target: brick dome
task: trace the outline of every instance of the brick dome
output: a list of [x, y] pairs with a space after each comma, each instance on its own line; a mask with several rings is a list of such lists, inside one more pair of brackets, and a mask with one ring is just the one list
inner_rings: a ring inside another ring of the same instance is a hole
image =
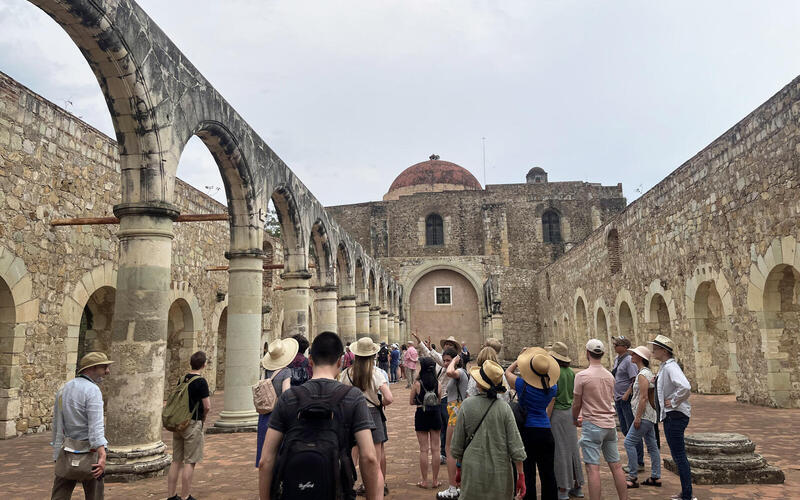
[[405, 169], [394, 181], [383, 199], [397, 199], [402, 195], [413, 194], [419, 192], [436, 192], [456, 190], [478, 190], [482, 189], [480, 182], [466, 169], [454, 163], [442, 160], [436, 155], [432, 155], [428, 161], [420, 162]]

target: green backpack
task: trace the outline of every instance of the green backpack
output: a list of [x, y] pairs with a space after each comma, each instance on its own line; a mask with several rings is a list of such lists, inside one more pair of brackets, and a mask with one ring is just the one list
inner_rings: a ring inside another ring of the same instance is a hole
[[197, 408], [200, 402], [196, 403], [194, 408], [189, 409], [189, 398], [188, 387], [190, 383], [200, 377], [200, 375], [195, 375], [187, 380], [183, 379], [177, 384], [168, 397], [166, 404], [162, 412], [162, 425], [166, 430], [174, 432], [181, 432], [188, 427]]

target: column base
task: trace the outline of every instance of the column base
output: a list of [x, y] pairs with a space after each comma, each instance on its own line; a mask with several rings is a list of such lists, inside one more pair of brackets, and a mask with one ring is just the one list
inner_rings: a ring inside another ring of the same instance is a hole
[[258, 423], [258, 413], [249, 409], [248, 411], [221, 411], [219, 419], [215, 422], [213, 426], [207, 427], [206, 434], [228, 433], [251, 432], [256, 432]]
[[147, 478], [163, 476], [172, 461], [172, 456], [166, 453], [166, 445], [160, 441], [156, 443], [139, 447], [132, 447], [110, 448], [107, 455], [107, 464], [105, 482], [131, 482]]

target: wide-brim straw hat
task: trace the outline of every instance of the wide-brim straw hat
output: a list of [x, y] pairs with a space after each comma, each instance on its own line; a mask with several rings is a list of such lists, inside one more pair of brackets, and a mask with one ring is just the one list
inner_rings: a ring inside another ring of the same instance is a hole
[[455, 349], [457, 354], [460, 354], [462, 349], [461, 343], [454, 338], [452, 335], [447, 338], [441, 340], [439, 345], [441, 346], [443, 350], [445, 349], [447, 344], [451, 344]]
[[[558, 382], [560, 375], [560, 368], [557, 361], [545, 350], [539, 347], [533, 347], [526, 350], [520, 354], [517, 360], [520, 373], [523, 379], [527, 384], [540, 389], [548, 389]], [[543, 385], [543, 377], [547, 386]]]
[[380, 345], [374, 343], [370, 337], [363, 337], [350, 344], [350, 350], [357, 356], [367, 357], [375, 355], [380, 349]]
[[262, 367], [267, 370], [277, 370], [286, 367], [296, 356], [299, 350], [299, 343], [293, 338], [285, 338], [270, 342], [267, 354], [265, 354], [261, 361]]
[[[503, 378], [504, 370], [497, 362], [490, 360], [486, 360], [482, 366], [475, 366], [469, 369], [470, 374], [478, 386], [485, 390], [489, 390], [493, 386], [498, 388], [499, 392], [504, 392]], [[503, 389], [499, 389], [501, 386]]]
[[670, 352], [670, 353], [674, 353], [674, 347], [675, 349], [674, 343], [671, 339], [663, 335], [657, 335], [653, 341], [648, 342], [648, 343], [662, 348]]
[[645, 346], [639, 346], [632, 349], [631, 348], [627, 349], [628, 352], [637, 354], [639, 356], [643, 359], [649, 361], [652, 354], [649, 348]]
[[570, 363], [571, 359], [568, 355], [568, 348], [566, 344], [560, 341], [554, 343], [549, 353], [552, 357], [559, 361]]
[[102, 365], [109, 365], [114, 363], [114, 361], [109, 360], [106, 354], [102, 352], [90, 352], [82, 357], [79, 363], [78, 373], [79, 373], [91, 367]]

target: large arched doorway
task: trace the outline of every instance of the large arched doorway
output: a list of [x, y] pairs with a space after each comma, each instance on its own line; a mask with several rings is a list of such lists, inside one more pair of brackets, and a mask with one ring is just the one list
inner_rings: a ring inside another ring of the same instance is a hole
[[185, 299], [178, 299], [171, 304], [168, 315], [167, 340], [165, 362], [165, 374], [164, 397], [166, 398], [176, 384], [180, 376], [190, 369], [188, 361], [192, 353], [186, 350], [191, 350], [194, 331], [194, 321], [190, 307]]
[[571, 342], [568, 344], [571, 353], [574, 353], [575, 366], [586, 366], [587, 363], [585, 359], [584, 346], [588, 339], [588, 330], [586, 306], [582, 296], [578, 296], [575, 307], [575, 332]]
[[429, 336], [437, 343], [441, 339], [452, 335], [467, 345], [471, 351], [477, 352], [484, 340], [481, 332], [480, 321], [480, 306], [477, 293], [472, 283], [460, 273], [449, 269], [436, 269], [425, 274], [417, 280], [410, 292], [409, 307], [410, 329], [417, 332], [423, 337]]
[[111, 346], [111, 332], [116, 292], [114, 288], [109, 286], [103, 286], [92, 293], [84, 307], [79, 329], [78, 344], [78, 362], [86, 353], [98, 351], [108, 354]]
[[634, 326], [633, 315], [630, 307], [627, 302], [622, 301], [619, 306], [618, 320], [619, 335], [630, 339], [633, 345], [639, 345], [639, 343], [635, 333]]
[[694, 300], [694, 317], [690, 321], [696, 335], [696, 372], [698, 391], [703, 393], [718, 394], [726, 394], [731, 392], [731, 384], [729, 379], [730, 355], [728, 329], [721, 299], [714, 281], [705, 281], [698, 287]]
[[224, 390], [225, 384], [225, 353], [227, 334], [227, 307], [225, 307], [220, 315], [219, 322], [217, 328], [217, 341], [216, 364], [217, 368], [216, 373], [216, 390]]
[[800, 314], [800, 272], [793, 266], [781, 264], [774, 267], [767, 277], [763, 292], [764, 314], [764, 324], [766, 332], [762, 331], [762, 341], [767, 343], [766, 349], [776, 349], [778, 354], [769, 361], [769, 388], [772, 404], [781, 407], [800, 407], [800, 392], [797, 388], [800, 383]]

